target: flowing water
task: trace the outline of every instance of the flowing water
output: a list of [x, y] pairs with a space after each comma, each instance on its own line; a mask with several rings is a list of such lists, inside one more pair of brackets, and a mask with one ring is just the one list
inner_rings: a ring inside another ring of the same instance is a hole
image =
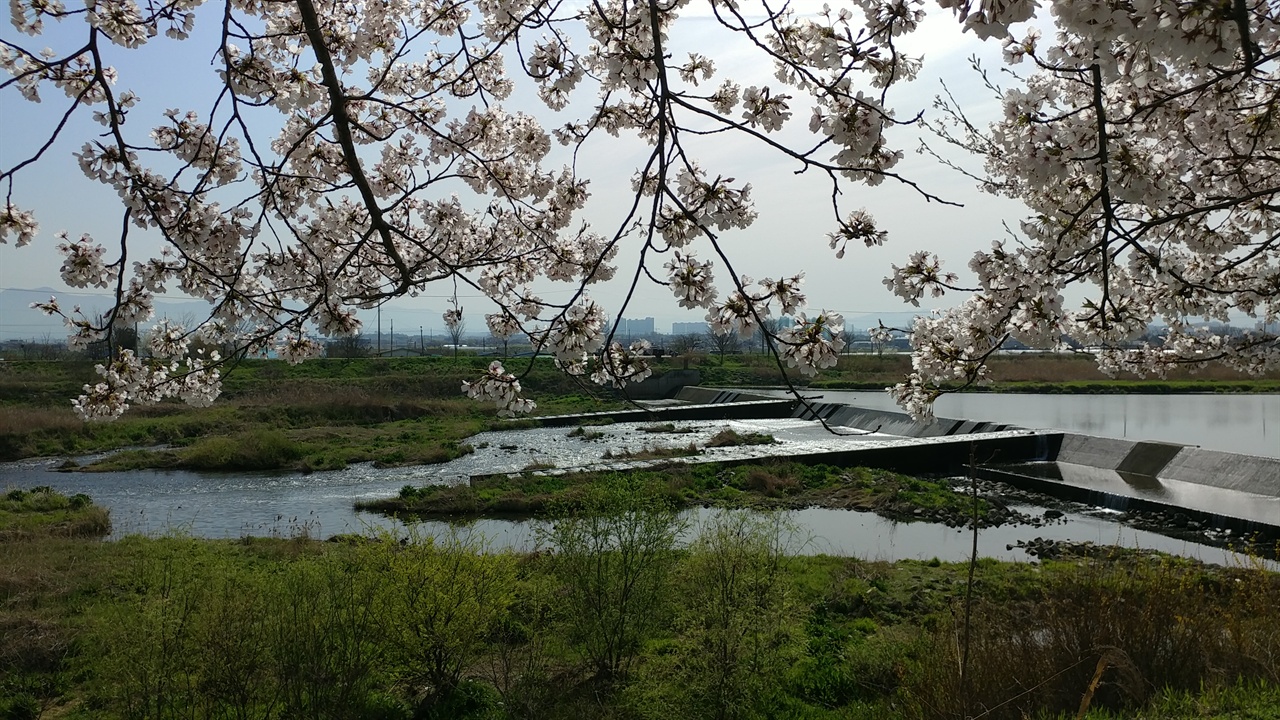
[[[366, 465], [325, 473], [198, 473], [182, 471], [136, 471], [113, 473], [67, 473], [54, 470], [60, 460], [46, 459], [0, 464], [0, 487], [48, 485], [66, 493], [84, 492], [111, 511], [115, 537], [133, 533], [158, 534], [175, 531], [202, 537], [219, 538], [261, 535], [328, 537], [340, 533], [364, 533], [375, 527], [398, 529], [398, 522], [377, 514], [354, 511], [354, 501], [394, 495], [404, 484], [463, 483], [470, 475], [519, 471], [531, 466], [578, 467], [618, 463], [601, 457], [654, 446], [703, 445], [709, 436], [727, 427], [741, 432], [769, 432], [782, 443], [767, 448], [774, 455], [847, 443], [892, 443], [902, 440], [880, 434], [835, 438], [811, 422], [791, 419], [675, 423], [682, 433], [645, 433], [644, 424], [622, 423], [585, 429], [599, 437], [570, 437], [568, 427], [485, 432], [470, 440], [477, 452], [442, 465], [379, 469]], [[888, 560], [905, 558], [959, 560], [969, 557], [971, 534], [932, 523], [895, 523], [870, 513], [812, 508], [787, 513], [793, 549], [800, 552], [837, 554]], [[983, 557], [1027, 560], [1024, 551], [1007, 546], [1039, 537], [1156, 549], [1218, 563], [1234, 562], [1230, 552], [1126, 527], [1107, 511], [1068, 512], [1064, 520], [1044, 527], [1014, 526], [982, 530], [978, 550]], [[543, 522], [484, 519], [466, 523], [494, 546], [528, 550], [538, 547]], [[697, 509], [684, 514], [694, 531], [715, 509]], [[419, 530], [437, 536], [450, 531], [448, 523], [424, 521]], [[715, 450], [726, 458], [763, 450], [738, 447]], [[1014, 508], [1034, 515], [1042, 510], [1028, 505]]]

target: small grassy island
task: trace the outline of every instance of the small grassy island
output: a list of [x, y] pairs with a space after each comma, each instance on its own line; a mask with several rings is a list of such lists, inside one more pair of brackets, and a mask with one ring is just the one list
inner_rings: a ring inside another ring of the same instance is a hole
[[[954, 526], [964, 525], [974, 513], [973, 501], [949, 479], [916, 478], [881, 470], [811, 465], [775, 460], [736, 464], [673, 464], [652, 470], [630, 471], [625, 476], [612, 471], [550, 474], [532, 472], [473, 479], [471, 483], [458, 485], [405, 486], [397, 497], [358, 503], [358, 508], [409, 517], [456, 518], [545, 515], [580, 508], [596, 487], [629, 483], [646, 499], [677, 509], [698, 506], [770, 510], [818, 507], [871, 511], [893, 520], [942, 522]], [[1017, 519], [1013, 512], [979, 497], [976, 507], [980, 526], [987, 527]]]

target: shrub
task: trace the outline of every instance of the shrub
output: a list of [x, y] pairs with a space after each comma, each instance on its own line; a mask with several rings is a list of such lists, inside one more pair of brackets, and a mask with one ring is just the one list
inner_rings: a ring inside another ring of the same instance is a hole
[[387, 717], [386, 702], [375, 690], [375, 665], [383, 650], [383, 636], [373, 614], [374, 577], [340, 559], [300, 555], [278, 558], [281, 563], [270, 571], [215, 553], [198, 541], [168, 539], [135, 545], [143, 560], [123, 582], [123, 594], [96, 614], [83, 648], [88, 652], [94, 682], [86, 703], [107, 715], [128, 718], [226, 717], [305, 717], [317, 720], [352, 720], [374, 716]]
[[791, 587], [782, 565], [785, 528], [773, 519], [741, 510], [721, 513], [703, 528], [683, 564], [681, 589], [682, 607], [678, 622], [683, 637], [677, 651], [676, 672], [680, 696], [676, 704], [688, 706], [692, 716], [722, 719], [755, 716], [782, 689], [781, 679], [793, 659], [796, 607]]
[[954, 622], [943, 623], [913, 691], [924, 717], [947, 717], [978, 712], [993, 718], [1020, 718], [1037, 711], [1060, 713], [1077, 711], [1083, 704], [1123, 711], [1144, 705], [1157, 690], [1198, 691], [1211, 685], [1257, 680], [1275, 681], [1280, 675], [1280, 578], [1264, 571], [1211, 573], [1184, 561], [1134, 558], [1088, 565], [1055, 573], [1038, 602], [1009, 604], [985, 603], [975, 608], [970, 632], [970, 672], [962, 677], [956, 640], [964, 631]]
[[379, 633], [387, 639], [391, 672], [404, 686], [427, 689], [420, 706], [425, 711], [454, 707], [462, 688], [463, 673], [481, 654], [487, 638], [502, 623], [511, 602], [515, 560], [507, 554], [487, 554], [481, 540], [456, 532], [440, 539], [419, 535], [413, 530], [404, 545], [389, 535], [362, 548], [362, 561], [379, 579], [375, 604]]
[[743, 434], [731, 429], [724, 429], [713, 436], [706, 443], [706, 447], [725, 447], [749, 445], [773, 444], [777, 442], [773, 435], [752, 432]]
[[384, 580], [373, 569], [331, 558], [302, 558], [270, 587], [270, 610], [266, 619], [272, 671], [285, 716], [355, 720], [366, 717], [369, 707], [378, 705], [374, 684], [375, 670], [386, 651], [382, 617], [375, 612], [375, 600]]
[[745, 484], [748, 489], [761, 493], [769, 497], [778, 497], [800, 491], [802, 487], [801, 479], [790, 473], [786, 467], [777, 467], [769, 468], [752, 466], [746, 470]]
[[553, 568], [563, 587], [565, 611], [570, 619], [569, 638], [598, 679], [625, 678], [644, 644], [662, 624], [670, 603], [667, 581], [675, 562], [675, 544], [683, 525], [676, 512], [656, 498], [643, 487], [623, 479], [620, 485], [609, 488], [595, 487], [584, 496], [578, 511], [557, 519], [543, 537], [555, 550]]

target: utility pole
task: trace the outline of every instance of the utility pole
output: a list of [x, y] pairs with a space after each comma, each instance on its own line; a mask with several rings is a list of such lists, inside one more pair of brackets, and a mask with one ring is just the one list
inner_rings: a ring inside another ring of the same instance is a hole
[[377, 356], [381, 357], [381, 305], [378, 305], [377, 310], [377, 345], [376, 352]]
[[394, 325], [394, 321], [393, 317], [390, 321], [390, 355], [394, 358], [394, 344], [395, 340]]
[[424, 326], [420, 325], [420, 356], [425, 354], [425, 344], [423, 338], [423, 327]]

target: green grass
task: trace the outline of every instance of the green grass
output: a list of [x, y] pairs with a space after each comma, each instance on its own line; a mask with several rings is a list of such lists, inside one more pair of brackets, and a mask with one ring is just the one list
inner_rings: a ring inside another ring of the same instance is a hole
[[[469, 452], [462, 440], [485, 429], [515, 427], [494, 417], [493, 409], [461, 397], [458, 389], [463, 379], [472, 379], [488, 363], [466, 358], [401, 358], [384, 360], [322, 360], [295, 366], [275, 361], [247, 361], [240, 364], [225, 382], [223, 397], [210, 408], [191, 408], [175, 402], [133, 409], [115, 423], [84, 423], [74, 416], [67, 401], [84, 381], [85, 365], [72, 363], [11, 363], [0, 377], [0, 461], [37, 456], [64, 456], [130, 449], [92, 465], [92, 470], [122, 470], [140, 468], [183, 468], [226, 471], [292, 469], [304, 471], [338, 469], [357, 462], [396, 465], [443, 462]], [[621, 406], [615, 398], [585, 394], [577, 384], [543, 363], [536, 363], [524, 383], [544, 414], [562, 414]]]
[[[722, 586], [739, 593], [768, 591], [771, 612], [784, 612], [765, 645], [744, 646], [756, 660], [730, 668], [735, 709], [747, 717], [937, 719], [979, 715], [997, 719], [1074, 718], [1099, 666], [1103, 669], [1086, 718], [1274, 719], [1280, 698], [1280, 576], [1254, 566], [1220, 568], [1127, 551], [1102, 559], [1030, 565], [983, 560], [974, 567], [974, 611], [967, 632], [962, 621], [969, 568], [963, 563], [782, 556], [762, 565], [729, 535], [676, 552], [670, 571], [658, 577], [657, 602], [637, 608], [650, 629], [627, 673], [602, 683], [574, 639], [582, 620], [567, 610], [565, 568], [555, 552], [521, 556], [487, 550], [462, 532], [452, 538], [403, 545], [392, 537], [325, 542], [303, 538], [206, 541], [181, 537], [132, 537], [109, 543], [49, 536], [0, 545], [0, 717], [134, 718], [147, 706], [174, 714], [202, 707], [212, 716], [409, 718], [414, 717], [595, 719], [708, 716], [688, 703], [707, 703], [713, 668], [698, 658], [723, 651], [713, 604], [692, 606], [685, 598], [706, 597], [716, 567], [740, 568], [754, 578], [750, 587]], [[460, 659], [460, 681], [449, 693], [424, 692], [422, 652], [434, 648]], [[777, 621], [745, 604], [734, 606], [733, 627], [751, 633]], [[38, 514], [61, 502], [30, 493], [6, 500]], [[957, 652], [967, 634], [971, 643], [970, 680], [961, 691]], [[460, 624], [434, 612], [445, 607], [467, 620]], [[540, 477], [542, 491], [553, 492], [561, 480]], [[435, 633], [419, 646], [418, 629]]]
[[100, 537], [109, 534], [111, 526], [108, 512], [94, 503], [87, 495], [79, 494], [68, 497], [45, 486], [30, 489], [8, 488], [0, 498], [0, 542], [9, 542], [44, 537]]
[[[405, 486], [397, 497], [357, 503], [360, 509], [427, 516], [539, 515], [563, 506], [575, 507], [592, 487], [617, 485], [624, 480], [638, 482], [646, 494], [679, 508], [710, 504], [723, 507], [781, 508], [824, 507], [871, 511], [891, 519], [966, 522], [972, 513], [972, 503], [964, 493], [954, 491], [950, 480], [917, 478], [881, 470], [814, 465], [775, 460], [734, 464], [674, 464], [655, 470], [630, 471], [624, 476], [611, 471], [549, 475], [527, 473], [476, 478], [468, 485], [415, 487]], [[989, 504], [979, 499], [979, 519], [985, 525], [991, 511]]]
[[[1242, 683], [1228, 686], [1208, 686], [1203, 692], [1167, 691], [1160, 692], [1148, 707], [1118, 711], [1111, 710], [1089, 710], [1082, 720], [1280, 720], [1280, 686], [1262, 683]], [[1075, 714], [1057, 716], [1063, 719], [1076, 718]]]

